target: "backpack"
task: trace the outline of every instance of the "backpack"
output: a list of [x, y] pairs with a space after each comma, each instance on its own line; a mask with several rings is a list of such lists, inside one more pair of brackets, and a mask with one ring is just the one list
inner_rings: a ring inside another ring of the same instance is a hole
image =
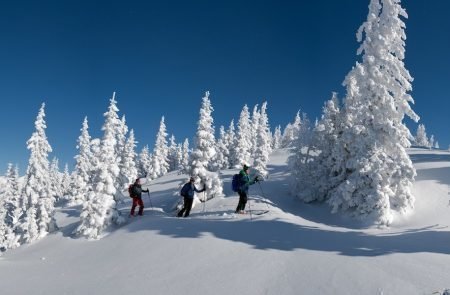
[[189, 189], [188, 184], [185, 184], [182, 188], [180, 192], [180, 195], [183, 197], [188, 197], [187, 193], [188, 189]]
[[134, 192], [133, 193], [133, 188], [134, 184], [130, 184], [128, 188], [129, 197], [132, 198], [133, 198]]
[[233, 193], [234, 192], [238, 192], [240, 188], [241, 184], [241, 178], [240, 174], [234, 174], [232, 180], [231, 185]]

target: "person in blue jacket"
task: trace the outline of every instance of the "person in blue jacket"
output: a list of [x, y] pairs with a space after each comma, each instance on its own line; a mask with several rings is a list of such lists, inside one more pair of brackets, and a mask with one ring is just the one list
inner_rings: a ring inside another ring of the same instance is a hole
[[202, 192], [206, 190], [206, 188], [201, 189], [203, 190], [198, 190], [195, 186], [195, 179], [194, 177], [190, 177], [190, 181], [185, 184], [181, 190], [180, 195], [184, 197], [184, 203], [183, 208], [179, 211], [177, 215], [178, 217], [182, 217], [184, 212], [184, 217], [188, 217], [190, 213], [190, 211], [192, 207], [195, 192], [201, 193]]
[[244, 164], [242, 169], [239, 174], [240, 175], [239, 182], [239, 188], [238, 192], [239, 196], [239, 202], [235, 211], [235, 213], [244, 214], [245, 212], [245, 208], [248, 198], [248, 194], [249, 186], [254, 184], [259, 181], [258, 176], [257, 176], [252, 180], [250, 180], [249, 173], [249, 168], [248, 166]]

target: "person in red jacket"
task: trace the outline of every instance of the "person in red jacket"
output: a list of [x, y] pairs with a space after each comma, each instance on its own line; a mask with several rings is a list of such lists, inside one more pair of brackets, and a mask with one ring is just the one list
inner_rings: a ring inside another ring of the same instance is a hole
[[135, 209], [139, 204], [139, 208], [138, 215], [142, 216], [143, 215], [144, 205], [142, 199], [142, 192], [149, 192], [149, 190], [143, 190], [141, 185], [140, 182], [140, 178], [136, 179], [134, 184], [129, 188], [130, 197], [132, 197], [133, 201], [130, 213], [130, 216], [135, 216]]

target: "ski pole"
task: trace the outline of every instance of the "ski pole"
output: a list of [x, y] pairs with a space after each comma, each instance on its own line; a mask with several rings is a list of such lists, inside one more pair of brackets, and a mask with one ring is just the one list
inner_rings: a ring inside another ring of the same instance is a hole
[[270, 210], [270, 209], [267, 202], [267, 198], [266, 198], [261, 185], [259, 181], [258, 180], [258, 184], [262, 194], [268, 210]]
[[206, 209], [206, 195], [204, 190], [203, 195], [203, 213], [205, 213]]
[[250, 202], [250, 198], [248, 198], [248, 204], [249, 208], [250, 218], [252, 221], [252, 212]]
[[149, 192], [147, 193], [149, 198], [149, 199], [152, 210], [154, 209], [151, 199]]

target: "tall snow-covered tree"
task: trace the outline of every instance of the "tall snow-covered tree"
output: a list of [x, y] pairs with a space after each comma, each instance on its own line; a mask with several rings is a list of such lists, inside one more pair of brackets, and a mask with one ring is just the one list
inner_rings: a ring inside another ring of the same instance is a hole
[[74, 157], [76, 161], [75, 170], [75, 174], [73, 183], [72, 188], [70, 192], [70, 198], [69, 205], [81, 205], [85, 200], [88, 192], [90, 188], [90, 176], [93, 169], [93, 154], [91, 148], [91, 137], [89, 134], [88, 120], [86, 116], [82, 125], [81, 133], [77, 140], [78, 144], [77, 143], [78, 155]]
[[250, 116], [247, 105], [244, 106], [240, 114], [240, 118], [238, 122], [238, 129], [236, 139], [236, 150], [235, 167], [238, 168], [242, 167], [243, 164], [250, 164], [251, 159], [252, 139], [251, 133], [252, 129], [250, 125]]
[[217, 173], [208, 171], [208, 167], [210, 166], [210, 160], [215, 158], [216, 153], [213, 120], [212, 114], [213, 110], [209, 97], [209, 93], [208, 90], [202, 100], [202, 105], [200, 112], [197, 130], [195, 140], [195, 147], [191, 155], [190, 171], [190, 175], [196, 177], [200, 178], [201, 181], [206, 189], [207, 198], [211, 198], [215, 196], [221, 196], [223, 188], [222, 183]]
[[298, 111], [295, 118], [293, 123], [291, 123], [287, 124], [283, 133], [282, 142], [281, 144], [283, 148], [293, 147], [297, 146], [296, 140], [297, 141], [299, 135], [299, 131], [301, 127], [302, 122], [301, 119], [300, 111]]
[[400, 4], [400, 0], [371, 0], [367, 19], [358, 30], [357, 37], [361, 45], [357, 53], [362, 55], [362, 62], [357, 62], [344, 81], [347, 92], [345, 103], [344, 128], [338, 144], [343, 146], [344, 155], [336, 153], [335, 158], [343, 157], [345, 176], [332, 192], [329, 201], [334, 211], [347, 210], [357, 215], [366, 217], [380, 224], [390, 224], [393, 217], [392, 210], [403, 212], [414, 207], [414, 197], [411, 192], [412, 182], [416, 174], [411, 161], [405, 150], [410, 144], [411, 134], [403, 122], [405, 115], [416, 121], [419, 119], [408, 103], [413, 103], [413, 99], [408, 93], [411, 89], [412, 78], [404, 65], [405, 47], [405, 24], [401, 17], [407, 18], [407, 14]]
[[67, 195], [69, 192], [70, 186], [71, 188], [72, 179], [71, 175], [69, 171], [68, 165], [66, 162], [64, 169], [64, 171], [62, 175], [61, 186], [62, 184], [62, 197], [66, 197], [67, 199]]
[[115, 117], [116, 115], [116, 122], [115, 126], [114, 131], [116, 138], [115, 154], [118, 162], [120, 171], [117, 180], [117, 187], [120, 191], [128, 187], [129, 182], [129, 176], [131, 176], [126, 173], [130, 173], [129, 167], [130, 163], [130, 154], [127, 154], [131, 151], [126, 149], [126, 145], [130, 143], [127, 141], [128, 127], [126, 122], [125, 114], [120, 121], [116, 111]]
[[169, 165], [168, 156], [169, 150], [167, 140], [166, 138], [168, 134], [167, 135], [164, 115], [160, 122], [159, 130], [157, 134], [156, 139], [152, 160], [152, 170], [151, 178], [154, 179], [158, 177], [166, 174], [169, 170]]
[[238, 160], [237, 159], [237, 148], [236, 150], [237, 143], [235, 129], [234, 118], [230, 123], [229, 127], [226, 134], [226, 142], [225, 142], [227, 149], [229, 153], [228, 160], [228, 167], [226, 168], [231, 168], [239, 164]]
[[257, 137], [256, 145], [257, 147], [255, 153], [255, 158], [253, 167], [257, 174], [262, 176], [262, 177], [266, 178], [268, 174], [267, 168], [267, 164], [269, 160], [269, 156], [272, 150], [272, 146], [270, 134], [270, 129], [268, 117], [267, 112], [267, 102], [264, 102], [261, 107], [259, 114], [259, 119], [257, 133], [256, 131]]
[[169, 142], [170, 142], [168, 149], [168, 155], [169, 171], [173, 171], [177, 169], [179, 166], [178, 152], [177, 148], [178, 148], [174, 135], [171, 135]]
[[217, 142], [216, 149], [217, 154], [216, 155], [216, 165], [217, 163], [219, 169], [224, 169], [228, 168], [229, 164], [229, 152], [227, 142], [227, 134], [226, 134], [224, 126], [220, 126], [220, 136]]
[[52, 196], [56, 199], [54, 200], [57, 201], [63, 196], [63, 192], [62, 179], [63, 176], [59, 169], [59, 162], [58, 158], [54, 157], [53, 156], [52, 162], [51, 160], [49, 171], [51, 183], [51, 192]]
[[415, 138], [415, 143], [417, 146], [424, 147], [428, 147], [429, 145], [429, 141], [427, 136], [425, 127], [423, 124], [419, 124], [417, 130]]
[[115, 149], [117, 144], [117, 140], [115, 130], [117, 120], [116, 113], [116, 105], [114, 93], [110, 101], [109, 111], [104, 114], [105, 122], [102, 128], [104, 133], [96, 156], [97, 160], [91, 178], [92, 178], [93, 188], [88, 194], [83, 206], [82, 212], [80, 216], [81, 223], [76, 230], [77, 234], [85, 236], [92, 239], [98, 239], [105, 228], [109, 227], [112, 223], [121, 224], [124, 220], [117, 211], [116, 194], [118, 193], [116, 188], [118, 175], [120, 170], [117, 161]]
[[45, 129], [47, 128], [45, 120], [45, 105], [43, 102], [35, 122], [35, 131], [27, 142], [27, 147], [30, 151], [30, 157], [25, 179], [24, 192], [27, 198], [27, 210], [22, 219], [20, 227], [21, 237], [21, 241], [29, 243], [41, 238], [56, 229], [56, 223], [54, 217], [54, 204], [55, 200], [53, 196], [51, 187], [52, 183], [50, 178], [48, 154], [53, 151], [46, 137]]

